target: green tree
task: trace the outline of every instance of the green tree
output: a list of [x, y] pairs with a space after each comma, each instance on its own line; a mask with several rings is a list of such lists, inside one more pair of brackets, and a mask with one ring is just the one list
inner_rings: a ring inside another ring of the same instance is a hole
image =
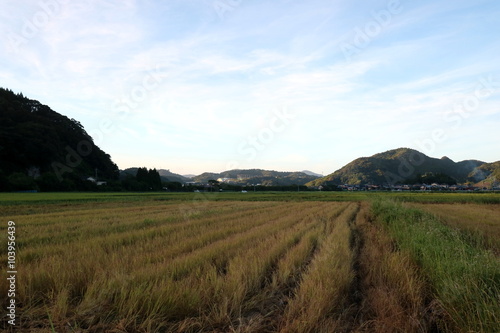
[[37, 190], [38, 188], [34, 179], [20, 172], [17, 172], [12, 174], [8, 177], [8, 181], [12, 190], [20, 191], [31, 190]]
[[148, 173], [147, 168], [138, 168], [136, 176], [136, 180], [139, 182], [149, 183], [148, 182]]
[[208, 181], [208, 183], [210, 187], [211, 191], [218, 190], [218, 186], [220, 183], [216, 180], [211, 179], [211, 180]]
[[137, 169], [136, 179], [139, 184], [142, 190], [153, 190], [157, 191], [161, 189], [162, 185], [161, 178], [158, 171], [155, 169], [148, 169], [146, 167]]
[[156, 191], [160, 190], [162, 187], [161, 177], [160, 177], [159, 173], [156, 169], [150, 169], [148, 172], [148, 184], [150, 187], [152, 189]]

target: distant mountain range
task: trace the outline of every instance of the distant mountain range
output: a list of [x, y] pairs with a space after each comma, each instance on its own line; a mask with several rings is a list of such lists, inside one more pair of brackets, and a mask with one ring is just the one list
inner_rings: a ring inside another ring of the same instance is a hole
[[228, 183], [237, 185], [258, 184], [265, 186], [278, 186], [303, 185], [318, 178], [317, 176], [309, 175], [303, 172], [283, 172], [255, 169], [250, 169], [248, 170], [231, 170], [220, 173], [204, 173], [193, 178], [192, 181], [201, 183], [205, 183], [211, 180], [220, 180]]
[[500, 181], [500, 162], [491, 163], [475, 160], [467, 160], [456, 163], [447, 157], [433, 158], [413, 149], [405, 148], [400, 148], [373, 155], [369, 157], [362, 157], [353, 161], [331, 174], [312, 181], [305, 185], [316, 186], [327, 184], [335, 185], [348, 184], [354, 185], [365, 184], [392, 185], [399, 183], [405, 183], [423, 179], [426, 175], [429, 179], [437, 178], [451, 180], [457, 183], [490, 183]]
[[[313, 172], [311, 176], [305, 172], [281, 172], [257, 169], [239, 170], [231, 170], [218, 173], [213, 173], [207, 172], [197, 176], [191, 175], [188, 177], [173, 173], [168, 170], [158, 170], [158, 171], [163, 182], [174, 182], [187, 183], [191, 182], [205, 184], [212, 180], [218, 180], [221, 182], [236, 185], [244, 185], [259, 184], [263, 186], [278, 186], [303, 185], [318, 178]], [[120, 171], [120, 178], [125, 178], [129, 175], [135, 177], [139, 168], [135, 167]]]
[[[186, 183], [190, 182], [207, 184], [210, 180], [218, 180], [225, 183], [236, 185], [244, 185], [259, 184], [263, 186], [278, 186], [303, 185], [315, 187], [322, 185], [341, 185], [345, 184], [354, 185], [370, 184], [377, 185], [389, 185], [413, 183], [436, 183], [460, 184], [469, 183], [489, 187], [500, 183], [500, 162], [488, 163], [474, 159], [457, 162], [453, 161], [447, 157], [437, 158], [430, 157], [416, 150], [405, 148], [399, 148], [374, 155], [370, 157], [362, 157], [353, 161], [331, 174], [324, 177], [316, 173], [306, 170], [299, 172], [282, 172], [258, 169], [232, 170], [216, 173], [207, 172], [197, 176], [193, 175], [185, 176], [173, 173], [168, 170], [159, 170], [162, 181]], [[130, 168], [120, 172], [122, 177], [127, 174], [134, 176], [137, 172], [137, 168]]]
[[301, 171], [301, 172], [306, 174], [310, 176], [319, 177], [323, 177], [323, 175], [321, 174], [315, 173], [311, 171], [307, 170], [305, 170]]
[[[191, 181], [191, 179], [181, 175], [173, 173], [169, 170], [162, 169], [158, 170], [157, 170], [160, 175], [161, 180], [164, 182], [176, 182], [185, 183]], [[137, 173], [138, 167], [132, 167], [134, 168], [130, 168], [123, 170], [120, 171], [120, 178], [124, 178], [128, 175], [135, 177]]]

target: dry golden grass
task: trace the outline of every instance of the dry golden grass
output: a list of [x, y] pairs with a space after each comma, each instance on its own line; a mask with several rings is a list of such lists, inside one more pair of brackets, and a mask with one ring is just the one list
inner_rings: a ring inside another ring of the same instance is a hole
[[318, 332], [327, 330], [334, 331], [338, 330], [343, 325], [339, 321], [349, 297], [348, 293], [354, 274], [351, 265], [353, 257], [349, 242], [350, 230], [349, 223], [354, 219], [358, 209], [356, 203], [351, 205], [341, 214], [335, 222], [331, 224], [334, 228], [329, 228], [328, 232], [322, 234], [321, 248], [311, 263], [309, 270], [305, 273], [298, 289], [286, 308], [282, 326], [280, 328], [280, 332]]
[[[372, 221], [369, 202], [331, 202], [159, 201], [145, 200], [124, 202], [82, 203], [24, 206], [16, 215], [12, 206], [0, 206], [4, 219], [16, 221], [19, 269], [17, 299], [20, 328], [27, 332], [52, 331], [52, 324], [56, 332], [409, 332], [431, 332], [450, 319], [434, 296], [426, 274], [406, 249], [400, 249], [379, 222]], [[469, 230], [480, 230], [486, 238], [498, 241], [498, 205], [421, 205], [439, 215], [447, 224]], [[2, 274], [0, 292], [3, 296], [7, 290], [6, 280]], [[3, 251], [0, 260], [6, 259]]]
[[[204, 330], [249, 330], [252, 326], [257, 331], [267, 325], [274, 325], [268, 314], [276, 309], [267, 304], [276, 300], [272, 294], [285, 289], [300, 277], [305, 262], [309, 260], [323, 231], [332, 229], [332, 218], [345, 209], [346, 204], [332, 203], [227, 202], [159, 204], [137, 202], [124, 207], [78, 206], [77, 212], [69, 208], [58, 211], [10, 216], [18, 225], [18, 264], [22, 269], [19, 274], [18, 299], [21, 326], [26, 328], [49, 327], [52, 321], [57, 330], [71, 328], [93, 331], [113, 328], [132, 331], [174, 330], [186, 332]], [[8, 288], [3, 280], [0, 285], [2, 293]]]

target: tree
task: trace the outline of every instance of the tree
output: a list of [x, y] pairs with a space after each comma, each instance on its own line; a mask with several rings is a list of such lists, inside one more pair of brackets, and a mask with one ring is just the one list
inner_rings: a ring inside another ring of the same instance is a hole
[[34, 179], [24, 174], [24, 173], [17, 172], [12, 174], [8, 177], [9, 184], [10, 182], [10, 187], [14, 190], [20, 191], [33, 190], [37, 190], [38, 188], [36, 184]]
[[148, 169], [146, 167], [137, 169], [136, 179], [140, 187], [144, 190], [153, 190], [157, 191], [161, 189], [162, 185], [161, 178], [158, 171], [155, 169]]
[[179, 182], [164, 182], [163, 185], [165, 187], [170, 191], [182, 191], [184, 188], [183, 184]]
[[210, 187], [211, 191], [215, 190], [214, 189], [214, 187], [218, 186], [220, 183], [216, 180], [211, 179], [211, 180], [208, 181], [208, 183]]
[[156, 190], [156, 191], [161, 189], [162, 187], [161, 177], [160, 177], [159, 173], [156, 169], [150, 169], [148, 172], [148, 184], [150, 185], [151, 189]]
[[414, 178], [403, 180], [405, 181], [403, 181], [399, 183], [410, 184], [423, 184], [421, 183], [430, 184], [434, 183], [441, 184], [454, 185], [458, 182], [456, 180], [448, 175], [443, 173], [438, 173], [428, 172], [422, 175], [418, 173]]
[[148, 183], [148, 173], [147, 168], [138, 168], [136, 175], [136, 179], [139, 183], [140, 182]]
[[56, 174], [52, 172], [48, 172], [43, 174], [42, 175], [42, 176], [36, 181], [41, 191], [47, 192], [56, 191], [62, 191], [63, 187], [60, 180], [58, 178]]

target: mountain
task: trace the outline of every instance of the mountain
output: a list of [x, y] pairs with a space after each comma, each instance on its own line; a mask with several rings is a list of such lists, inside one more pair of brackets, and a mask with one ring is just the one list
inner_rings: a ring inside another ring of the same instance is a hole
[[[165, 182], [178, 182], [183, 183], [191, 181], [190, 179], [178, 174], [173, 173], [169, 170], [162, 169], [158, 170], [157, 170], [159, 174], [162, 181]], [[120, 170], [120, 178], [124, 178], [128, 175], [135, 177], [137, 173], [138, 168], [137, 167], [133, 167], [124, 170]]]
[[428, 175], [444, 179], [451, 179], [460, 183], [471, 181], [473, 176], [476, 176], [476, 182], [482, 177], [481, 171], [485, 175], [494, 175], [493, 167], [480, 167], [485, 165], [485, 162], [474, 160], [467, 160], [456, 163], [447, 157], [443, 157], [439, 159], [430, 157], [418, 151], [407, 148], [400, 148], [373, 155], [370, 157], [364, 157], [356, 159], [340, 169], [329, 175], [315, 180], [307, 184], [309, 186], [318, 186], [325, 183], [338, 185], [343, 184], [350, 184], [354, 185], [363, 184], [376, 184], [383, 185], [408, 182], [408, 181], [422, 179], [422, 176]]
[[311, 171], [307, 170], [302, 170], [304, 171], [300, 171], [303, 173], [310, 176], [319, 177], [323, 177], [323, 175], [315, 173]]
[[485, 187], [496, 187], [500, 186], [500, 161], [492, 163], [486, 163], [473, 170], [469, 175], [469, 178], [475, 181], [478, 186]]
[[170, 170], [160, 169], [158, 171], [163, 181], [172, 182], [178, 182], [183, 183], [191, 181], [191, 179], [187, 177], [183, 176], [179, 174], [172, 173]]
[[82, 182], [87, 178], [96, 174], [99, 180], [118, 180], [118, 168], [107, 154], [94, 144], [93, 140], [78, 121], [57, 113], [47, 106], [6, 89], [0, 88], [0, 190], [29, 190], [39, 188], [43, 190], [75, 190], [90, 185]]
[[256, 184], [260, 184], [264, 186], [278, 186], [299, 185], [303, 185], [317, 178], [316, 176], [311, 176], [301, 172], [284, 172], [272, 171], [257, 169], [241, 170], [237, 169], [235, 170], [231, 170], [220, 173], [204, 173], [193, 178], [193, 181], [201, 183], [206, 183], [210, 180], [224, 179], [224, 182], [239, 185]]

